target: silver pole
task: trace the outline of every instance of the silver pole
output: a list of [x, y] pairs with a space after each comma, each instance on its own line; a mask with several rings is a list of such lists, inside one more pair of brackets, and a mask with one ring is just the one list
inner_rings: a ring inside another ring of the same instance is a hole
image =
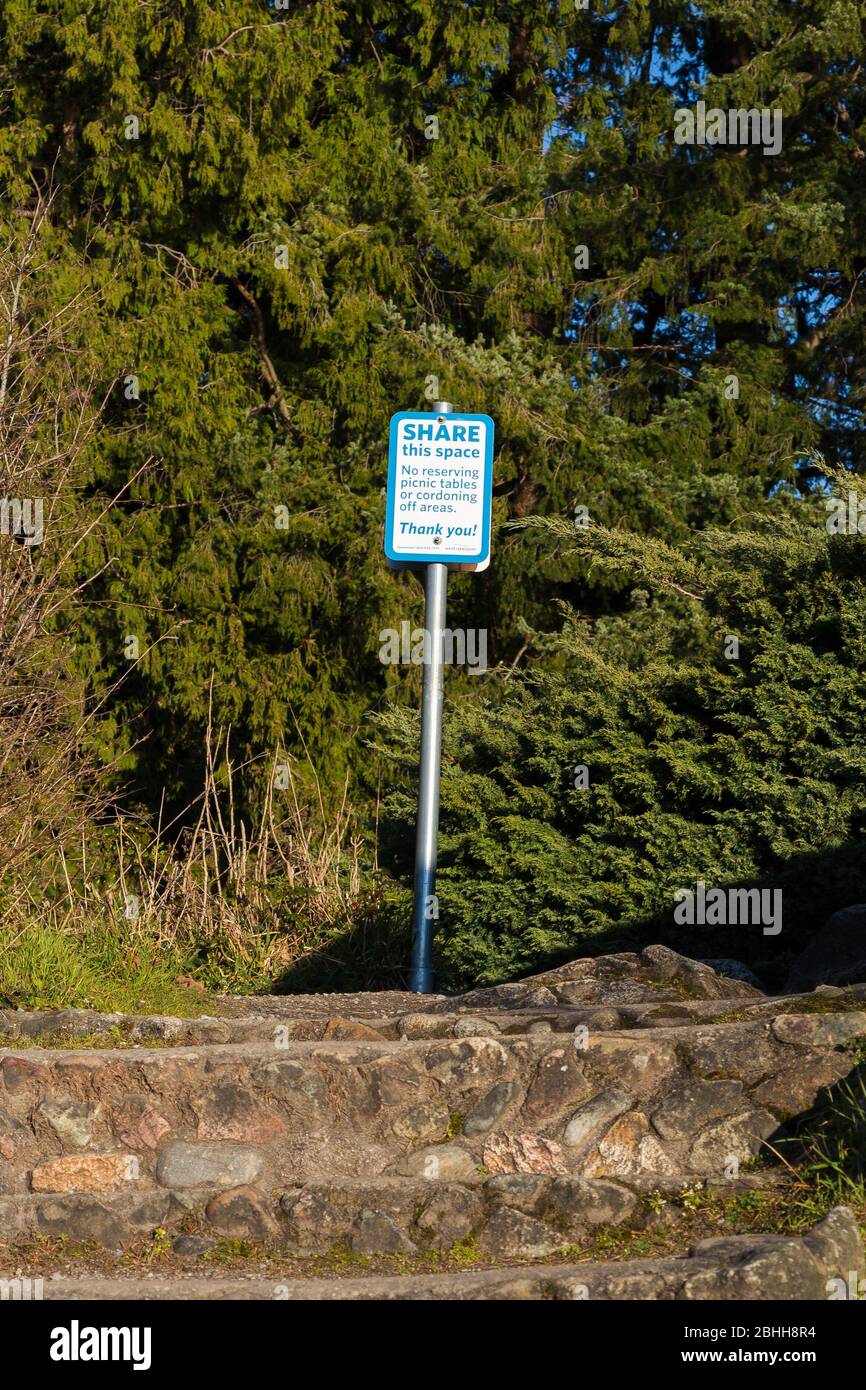
[[[448, 569], [445, 563], [428, 563], [425, 569], [425, 628], [427, 655], [423, 677], [419, 792], [416, 839], [411, 957], [409, 987], [412, 992], [431, 993], [433, 979], [431, 953], [434, 923], [439, 911], [435, 895], [436, 876], [444, 673], [443, 630], [445, 626]], [[450, 402], [434, 402], [434, 414], [446, 414], [454, 411]]]

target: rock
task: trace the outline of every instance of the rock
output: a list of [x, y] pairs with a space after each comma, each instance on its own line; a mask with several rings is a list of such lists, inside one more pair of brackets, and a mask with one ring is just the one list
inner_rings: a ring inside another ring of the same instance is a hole
[[690, 1148], [689, 1162], [693, 1170], [703, 1175], [720, 1175], [734, 1158], [740, 1164], [758, 1154], [763, 1139], [767, 1138], [778, 1129], [778, 1122], [773, 1115], [764, 1110], [754, 1109], [732, 1115], [703, 1130]]
[[234, 1083], [227, 1083], [215, 1087], [203, 1096], [193, 1098], [192, 1107], [198, 1118], [197, 1134], [200, 1139], [209, 1140], [223, 1139], [256, 1144], [266, 1143], [285, 1134], [285, 1125], [282, 1119], [258, 1104], [247, 1089]]
[[23, 1124], [0, 1106], [0, 1155], [9, 1162], [18, 1154], [26, 1152], [31, 1146], [33, 1139], [33, 1134], [30, 1127]]
[[825, 1278], [842, 1278], [847, 1284], [850, 1273], [862, 1275], [866, 1266], [863, 1243], [858, 1224], [849, 1207], [835, 1207], [809, 1232], [802, 1237], [803, 1241]]
[[775, 1043], [767, 1021], [758, 1021], [700, 1026], [689, 1030], [688, 1042], [691, 1068], [703, 1078], [735, 1078], [747, 1086], [761, 1082], [782, 1064], [782, 1049]]
[[5, 1016], [19, 1019], [21, 1035], [42, 1038], [48, 1035], [61, 1035], [66, 1039], [74, 1038], [76, 1034], [82, 1032], [103, 1033], [121, 1024], [124, 1018], [123, 1014], [94, 1015], [90, 1010], [69, 1008], [50, 1009], [17, 1012]]
[[463, 1122], [463, 1133], [468, 1137], [485, 1133], [492, 1127], [508, 1107], [517, 1100], [521, 1092], [521, 1086], [515, 1081], [506, 1081], [498, 1084], [484, 1095]]
[[485, 1037], [474, 1037], [444, 1042], [440, 1045], [432, 1045], [425, 1058], [425, 1069], [440, 1082], [462, 1087], [483, 1084], [485, 1080], [492, 1080], [508, 1069], [509, 1059], [501, 1043], [496, 1039]]
[[86, 1084], [92, 1081], [96, 1081], [99, 1073], [105, 1071], [105, 1060], [98, 1055], [63, 1053], [54, 1060], [54, 1069], [58, 1077], [64, 1084], [68, 1082]]
[[686, 1213], [682, 1208], [672, 1201], [665, 1201], [658, 1205], [654, 1206], [652, 1210], [642, 1213], [641, 1230], [653, 1234], [668, 1232], [685, 1221]]
[[8, 1161], [0, 1159], [0, 1197], [14, 1194], [20, 1191], [23, 1185], [23, 1179], [14, 1172], [11, 1165]]
[[404, 1176], [422, 1177], [432, 1180], [457, 1180], [477, 1177], [477, 1162], [468, 1151], [456, 1145], [445, 1144], [425, 1147], [406, 1157], [396, 1167], [395, 1172]]
[[479, 1248], [486, 1254], [496, 1257], [540, 1259], [554, 1254], [567, 1244], [567, 1240], [553, 1228], [512, 1208], [502, 1207], [493, 1214], [483, 1228], [478, 1239]]
[[290, 1110], [301, 1113], [321, 1113], [326, 1109], [327, 1091], [323, 1077], [315, 1068], [306, 1066], [294, 1059], [285, 1058], [263, 1063], [256, 1069], [253, 1079], [257, 1087], [265, 1091], [275, 1091]]
[[232, 1041], [232, 1031], [226, 1024], [214, 1019], [199, 1019], [190, 1021], [186, 1027], [186, 1033], [189, 1040], [193, 1045], [208, 1044], [223, 1044]]
[[383, 1034], [365, 1024], [339, 1017], [330, 1018], [322, 1036], [324, 1040], [353, 1041], [372, 1041], [381, 1042], [385, 1041]]
[[418, 1217], [416, 1225], [422, 1239], [437, 1249], [448, 1250], [458, 1241], [466, 1239], [481, 1220], [483, 1209], [481, 1199], [475, 1191], [455, 1185], [439, 1189]]
[[866, 1035], [866, 1013], [859, 1011], [819, 1014], [814, 1013], [778, 1015], [772, 1022], [771, 1029], [774, 1036], [780, 1041], [806, 1047], [816, 1048], [840, 1046], [856, 1037]]
[[563, 1141], [566, 1147], [579, 1150], [589, 1148], [609, 1126], [622, 1114], [629, 1109], [632, 1103], [632, 1097], [624, 1090], [613, 1086], [594, 1097], [576, 1110], [566, 1126]]
[[31, 1173], [31, 1187], [34, 1192], [62, 1193], [71, 1192], [105, 1192], [120, 1189], [133, 1179], [132, 1174], [137, 1175], [137, 1164], [130, 1165], [130, 1156], [122, 1154], [101, 1155], [72, 1155], [50, 1160], [33, 1169]]
[[613, 1124], [598, 1144], [598, 1158], [587, 1167], [587, 1175], [594, 1177], [616, 1176], [635, 1177], [649, 1173], [667, 1176], [677, 1175], [678, 1167], [651, 1133], [647, 1117], [637, 1110], [624, 1115]]
[[[772, 1235], [751, 1235], [709, 1239], [696, 1244], [686, 1258], [643, 1260], [621, 1264], [584, 1264], [576, 1274], [573, 1270], [546, 1280], [548, 1296], [565, 1299], [639, 1300], [643, 1301], [672, 1300], [787, 1301], [825, 1301], [829, 1293], [824, 1269], [809, 1247], [809, 1237], [795, 1238]], [[847, 1257], [844, 1249], [839, 1253], [843, 1260]]]
[[523, 1117], [534, 1125], [557, 1116], [565, 1109], [571, 1107], [590, 1096], [591, 1088], [583, 1072], [576, 1049], [571, 1045], [554, 1049], [541, 1058], [531, 1081], [522, 1110]]
[[525, 982], [515, 982], [474, 990], [460, 997], [461, 1005], [481, 1009], [491, 1008], [496, 1009], [520, 1009], [547, 1008], [556, 1003], [555, 995], [546, 985], [530, 980]]
[[[31, 1204], [22, 1204], [19, 1196], [10, 1196], [0, 1195], [0, 1240], [4, 1247], [21, 1239], [31, 1239], [35, 1232], [36, 1212]], [[8, 1252], [4, 1249], [3, 1253], [6, 1257]]]
[[51, 1203], [41, 1204], [37, 1213], [37, 1222], [40, 1233], [47, 1236], [66, 1236], [74, 1240], [95, 1242], [109, 1249], [119, 1249], [132, 1238], [133, 1231], [130, 1225], [118, 1214], [105, 1205], [92, 1199], [77, 1196], [63, 1198]]
[[562, 1147], [559, 1143], [535, 1134], [503, 1135], [495, 1137], [488, 1142], [483, 1151], [484, 1166], [490, 1174], [520, 1172], [553, 1175], [566, 1175], [568, 1171]]
[[[327, 1079], [327, 1108], [317, 1107], [312, 1111], [315, 1118], [330, 1126], [335, 1118], [347, 1120], [356, 1133], [363, 1132], [370, 1121], [380, 1113], [383, 1107], [382, 1082], [387, 1086], [387, 1078], [378, 1073], [375, 1062], [371, 1064], [357, 1044], [328, 1044], [336, 1050], [329, 1059], [325, 1051], [318, 1049], [311, 1054]], [[415, 1099], [424, 1096], [435, 1088], [418, 1086], [416, 1077], [416, 1084], [410, 1087], [408, 1095]], [[391, 1054], [387, 1060], [399, 1064], [399, 1054]], [[303, 1110], [299, 1107], [299, 1115], [305, 1118]], [[402, 1100], [406, 1100], [407, 1094], [404, 1089]], [[413, 1055], [412, 1060], [417, 1062], [417, 1056]], [[338, 1047], [346, 1050], [337, 1052]], [[397, 1113], [402, 1111], [402, 1104]]]
[[197, 1257], [207, 1253], [215, 1248], [215, 1242], [201, 1236], [183, 1233], [177, 1236], [172, 1243], [172, 1250], [174, 1254], [184, 1257]]
[[410, 1013], [402, 1016], [398, 1022], [398, 1031], [401, 1037], [407, 1040], [416, 1040], [439, 1037], [446, 1033], [453, 1027], [457, 1020], [455, 1015], [445, 1015], [429, 1013]]
[[[699, 1242], [690, 1253], [699, 1267], [684, 1280], [680, 1297], [686, 1299], [753, 1300], [817, 1300], [826, 1298], [824, 1278], [803, 1242], [780, 1236], [765, 1236], [713, 1239]], [[700, 1261], [707, 1262], [700, 1268]]]
[[417, 1248], [399, 1229], [392, 1220], [380, 1211], [367, 1209], [361, 1213], [356, 1226], [350, 1237], [350, 1244], [353, 1252], [368, 1254], [414, 1254]]
[[517, 1008], [526, 1009], [548, 1007], [556, 1003], [556, 997], [551, 990], [543, 986], [529, 987], [518, 985], [511, 986], [506, 985], [498, 987], [502, 992], [499, 1000], [504, 1008]]
[[856, 904], [833, 913], [804, 950], [792, 964], [784, 988], [785, 993], [799, 993], [811, 990], [821, 983], [839, 986], [866, 981], [866, 904]]
[[809, 1109], [815, 1102], [822, 1088], [835, 1085], [849, 1068], [845, 1064], [845, 1059], [836, 1052], [825, 1054], [804, 1053], [790, 1066], [775, 1073], [751, 1091], [752, 1101], [770, 1110], [781, 1120], [789, 1120]]
[[503, 1205], [516, 1207], [530, 1214], [534, 1213], [551, 1181], [549, 1176], [542, 1174], [519, 1172], [510, 1172], [494, 1175], [488, 1179], [485, 1186], [489, 1200], [494, 1206]]
[[686, 1135], [693, 1134], [712, 1121], [736, 1111], [742, 1105], [743, 1087], [741, 1082], [733, 1080], [694, 1082], [670, 1094], [652, 1114], [652, 1125], [662, 1139], [674, 1142]]
[[589, 1030], [597, 1032], [618, 1030], [622, 1027], [627, 1016], [620, 1010], [613, 1008], [607, 1008], [601, 1007], [588, 1012], [584, 1020], [584, 1026]]
[[470, 1037], [497, 1036], [502, 1030], [494, 1023], [485, 1019], [472, 1016], [458, 1018], [452, 1030], [455, 1037]]
[[392, 1124], [393, 1132], [399, 1137], [410, 1142], [424, 1142], [443, 1136], [448, 1128], [450, 1116], [444, 1105], [438, 1101], [431, 1100], [417, 1103], [397, 1117]]
[[647, 1029], [638, 1031], [637, 1036], [589, 1034], [586, 1049], [580, 1054], [585, 1060], [589, 1074], [596, 1081], [629, 1093], [633, 1103], [641, 1097], [656, 1091], [660, 1083], [674, 1076], [677, 1070], [677, 1059], [675, 1047], [670, 1041], [662, 1041]]
[[101, 1107], [71, 1100], [57, 1100], [49, 1098], [43, 1101], [38, 1109], [65, 1148], [84, 1149], [91, 1143], [93, 1126], [101, 1112]]
[[351, 1215], [338, 1204], [326, 1199], [321, 1193], [314, 1190], [304, 1189], [300, 1192], [285, 1193], [280, 1200], [280, 1208], [288, 1219], [287, 1231], [290, 1242], [302, 1249], [327, 1249], [348, 1238], [351, 1225]]
[[552, 1004], [596, 1006], [611, 1008], [632, 1003], [661, 1002], [682, 1003], [682, 999], [707, 1000], [734, 998], [761, 999], [765, 993], [736, 970], [737, 978], [717, 972], [705, 963], [689, 959], [661, 945], [651, 945], [639, 954], [623, 953], [572, 961], [523, 981], [472, 991], [451, 1003], [481, 1011], [488, 1009], [545, 1010]]
[[279, 1205], [281, 1210], [287, 1215], [291, 1215], [296, 1204], [303, 1194], [306, 1189], [300, 1186], [287, 1190], [280, 1198]]
[[761, 991], [766, 992], [765, 987], [748, 965], [741, 961], [730, 958], [722, 958], [718, 959], [702, 959], [698, 963], [708, 966], [718, 975], [727, 978], [744, 982]]
[[262, 1157], [255, 1149], [228, 1143], [192, 1143], [176, 1140], [168, 1143], [160, 1153], [156, 1171], [157, 1181], [166, 1188], [189, 1188], [199, 1186], [229, 1188], [248, 1185], [255, 1182], [262, 1170]]
[[374, 1113], [383, 1108], [398, 1106], [402, 1110], [407, 1097], [417, 1094], [419, 1077], [414, 1058], [396, 1052], [378, 1057], [357, 1070], [367, 1084], [371, 1108]]
[[[651, 1302], [675, 1298], [674, 1290], [680, 1281], [679, 1271], [673, 1261], [659, 1262], [660, 1268], [648, 1262], [635, 1268], [623, 1267], [605, 1270], [600, 1282], [601, 1288], [591, 1287], [588, 1296], [592, 1299], [602, 1298], [618, 1302], [634, 1301]], [[569, 1280], [566, 1285], [574, 1288], [574, 1281]], [[596, 1272], [602, 1267], [596, 1266]]]
[[641, 974], [653, 974], [657, 978], [675, 985], [684, 997], [695, 999], [719, 999], [732, 997], [759, 998], [763, 996], [763, 990], [738, 974], [733, 975], [715, 971], [708, 962], [688, 958], [660, 945], [651, 945], [643, 950], [640, 956]]
[[7, 1092], [14, 1094], [25, 1091], [40, 1083], [49, 1081], [50, 1075], [47, 1067], [20, 1057], [5, 1057], [0, 1064], [0, 1077]]
[[240, 1187], [219, 1193], [206, 1205], [205, 1214], [209, 1222], [224, 1235], [233, 1239], [267, 1240], [275, 1236], [278, 1230], [276, 1223], [260, 1194], [250, 1187]]
[[638, 968], [649, 969], [657, 981], [666, 983], [680, 980], [694, 973], [697, 962], [681, 955], [675, 951], [659, 944], [651, 944], [641, 951], [638, 962]]
[[184, 1205], [183, 1195], [156, 1190], [134, 1192], [131, 1206], [128, 1200], [123, 1203], [127, 1221], [137, 1231], [151, 1231], [165, 1222], [167, 1218]]
[[130, 1037], [135, 1040], [140, 1040], [146, 1043], [151, 1040], [164, 1041], [171, 1039], [179, 1033], [181, 1025], [179, 1020], [154, 1016], [141, 1016], [130, 1026]]
[[602, 1180], [588, 1180], [577, 1177], [553, 1179], [546, 1190], [544, 1200], [545, 1214], [556, 1219], [556, 1225], [574, 1234], [595, 1226], [618, 1225], [626, 1221], [635, 1211], [638, 1205], [638, 1199], [635, 1193], [620, 1185]]
[[145, 1095], [132, 1093], [124, 1098], [123, 1104], [115, 1109], [114, 1118], [120, 1140], [133, 1150], [147, 1149], [155, 1151], [163, 1140], [171, 1131], [171, 1126], [164, 1116], [156, 1110]]

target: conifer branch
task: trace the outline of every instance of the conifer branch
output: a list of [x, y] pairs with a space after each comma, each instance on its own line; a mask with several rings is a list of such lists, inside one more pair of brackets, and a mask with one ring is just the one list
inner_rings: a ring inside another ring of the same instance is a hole
[[291, 413], [285, 400], [279, 378], [267, 348], [264, 319], [260, 306], [248, 289], [238, 279], [233, 279], [232, 283], [244, 300], [249, 306], [253, 316], [255, 341], [260, 360], [260, 372], [266, 384], [270, 389], [271, 396], [268, 402], [269, 407], [277, 410], [287, 427], [293, 424]]
[[221, 43], [212, 48], [201, 49], [201, 60], [206, 63], [217, 54], [226, 54], [228, 45], [241, 34], [252, 30], [261, 31], [285, 27], [290, 23], [289, 19], [284, 21], [277, 21], [265, 25], [249, 24], [240, 27], [231, 32]]
[[689, 556], [654, 537], [640, 536], [628, 532], [615, 530], [595, 524], [586, 529], [575, 529], [567, 519], [562, 517], [533, 517], [512, 521], [509, 529], [529, 528], [546, 532], [567, 543], [567, 548], [587, 556], [592, 562], [613, 573], [628, 573], [633, 577], [674, 591], [696, 602], [703, 602], [704, 595], [699, 591], [697, 567]]

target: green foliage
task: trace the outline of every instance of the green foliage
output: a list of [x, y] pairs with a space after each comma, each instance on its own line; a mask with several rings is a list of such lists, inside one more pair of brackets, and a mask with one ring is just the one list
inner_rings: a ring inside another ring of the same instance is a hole
[[[866, 882], [860, 850], [866, 794], [866, 761], [859, 732], [866, 717], [866, 592], [862, 537], [827, 534], [824, 507], [779, 498], [750, 529], [698, 532], [682, 551], [595, 527], [577, 534], [560, 522], [538, 523], [538, 534], [578, 549], [589, 562], [636, 579], [632, 610], [593, 625], [571, 613], [555, 646], [558, 667], [508, 679], [490, 678], [485, 705], [450, 701], [442, 786], [439, 934], [445, 978], [452, 983], [502, 980], [564, 954], [631, 947], [659, 938], [694, 956], [738, 955], [777, 971], [827, 909], [862, 897]], [[777, 886], [783, 893], [783, 933], [777, 938], [763, 938], [760, 926], [678, 926], [673, 919], [674, 894], [702, 880], [709, 886]], [[411, 806], [409, 787], [391, 797], [385, 833], [396, 855], [403, 843], [398, 830]], [[415, 735], [410, 719], [386, 718], [391, 747], [409, 758]]]

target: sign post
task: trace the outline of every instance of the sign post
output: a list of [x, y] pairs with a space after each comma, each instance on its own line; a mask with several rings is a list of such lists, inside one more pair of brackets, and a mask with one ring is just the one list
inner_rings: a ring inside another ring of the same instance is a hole
[[429, 650], [423, 673], [419, 786], [416, 839], [409, 989], [414, 992], [431, 993], [433, 979], [431, 959], [433, 928], [437, 912], [435, 888], [436, 881], [442, 722], [444, 691], [444, 646], [442, 635], [445, 626], [448, 570], [444, 563], [430, 563], [425, 568], [425, 631]]
[[385, 540], [385, 554], [393, 567], [424, 568], [425, 604], [424, 654], [419, 791], [416, 840], [409, 989], [419, 993], [431, 993], [433, 978], [431, 955], [434, 924], [438, 914], [436, 883], [447, 582], [449, 568], [478, 571], [489, 564], [493, 443], [494, 425], [487, 415], [457, 415], [448, 402], [435, 402], [433, 412], [400, 412], [391, 418]]

